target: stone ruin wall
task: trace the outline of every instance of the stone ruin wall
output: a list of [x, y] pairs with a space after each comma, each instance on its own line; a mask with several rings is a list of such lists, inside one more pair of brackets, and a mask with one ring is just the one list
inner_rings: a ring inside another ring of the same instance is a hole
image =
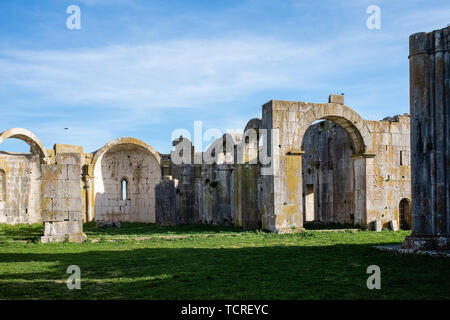
[[[407, 115], [403, 116], [397, 116], [392, 119], [381, 121], [366, 121], [373, 138], [375, 149], [375, 157], [367, 160], [367, 208], [368, 224], [376, 220], [381, 221], [383, 226], [387, 227], [389, 221], [395, 220], [399, 226], [399, 216], [400, 200], [405, 199], [411, 200], [410, 134], [410, 117]], [[410, 212], [406, 218], [410, 227], [411, 223]]]
[[[344, 129], [330, 120], [319, 123], [315, 124], [308, 129], [303, 140], [303, 148], [304, 152], [302, 168], [303, 174], [303, 209], [305, 221], [317, 221], [350, 224], [354, 224], [355, 192], [355, 166], [352, 160], [353, 146], [351, 141]], [[367, 190], [367, 223], [369, 224], [376, 220], [380, 221], [383, 227], [388, 227], [388, 222], [395, 220], [400, 226], [399, 215], [400, 202], [404, 199], [411, 201], [410, 140], [409, 126], [410, 120], [408, 115], [391, 117], [381, 121], [365, 121], [372, 135], [375, 147], [375, 156], [366, 162], [367, 168], [366, 182]], [[409, 219], [407, 225], [412, 225]]]
[[[150, 223], [155, 223], [155, 186], [159, 183], [161, 175], [160, 165], [152, 155], [144, 148], [130, 144], [121, 144], [110, 149], [102, 156], [94, 170], [95, 210], [96, 220], [111, 221], [145, 222]], [[125, 195], [122, 190], [125, 183]], [[122, 195], [126, 196], [124, 201]]]
[[[0, 154], [0, 169], [5, 171], [6, 194], [17, 202], [13, 210], [10, 202], [0, 201], [0, 220], [8, 223], [30, 223], [43, 221], [46, 226], [43, 241], [55, 241], [71, 234], [74, 241], [83, 240], [82, 221], [122, 221], [156, 223], [162, 225], [193, 224], [199, 223], [242, 227], [248, 229], [263, 229], [275, 232], [290, 232], [302, 229], [305, 212], [303, 193], [311, 183], [318, 191], [316, 205], [321, 204], [321, 208], [315, 210], [320, 221], [350, 223], [366, 227], [375, 219], [385, 224], [392, 220], [398, 220], [398, 204], [401, 198], [410, 198], [409, 145], [409, 118], [401, 116], [391, 121], [365, 121], [343, 103], [343, 97], [331, 95], [329, 103], [319, 104], [300, 102], [272, 101], [263, 106], [262, 119], [252, 119], [247, 126], [258, 131], [256, 142], [249, 142], [246, 135], [228, 134], [217, 140], [204, 153], [196, 152], [189, 141], [184, 141], [191, 152], [191, 160], [197, 157], [217, 161], [200, 164], [174, 164], [169, 154], [160, 154], [144, 142], [133, 138], [118, 138], [93, 153], [84, 153], [82, 147], [57, 144], [51, 149], [26, 155]], [[261, 151], [259, 130], [269, 129], [264, 145], [273, 157], [269, 166], [255, 165]], [[311, 124], [318, 119], [326, 119], [327, 129], [318, 137], [319, 125]], [[122, 182], [127, 180], [127, 199], [122, 199]], [[328, 152], [329, 138], [332, 138], [332, 151]], [[402, 167], [399, 163], [399, 151], [402, 151]], [[14, 218], [5, 209], [16, 212]], [[19, 197], [11, 196], [20, 189]], [[344, 170], [329, 170], [330, 166]], [[235, 163], [238, 158], [244, 162]]]
[[257, 187], [258, 173], [258, 165], [241, 166], [230, 163], [226, 164], [221, 164], [202, 164], [196, 165], [186, 164], [170, 166], [170, 175], [165, 176], [160, 186], [157, 186], [157, 222], [164, 225], [200, 223], [227, 226], [240, 226], [246, 228], [257, 228], [260, 224], [260, 215], [257, 207], [258, 193]]
[[[303, 229], [303, 220], [316, 219], [305, 213], [308, 184], [321, 191], [317, 197], [330, 212], [316, 210], [318, 218], [336, 221], [350, 221], [365, 228], [374, 223], [377, 230], [387, 222], [399, 222], [398, 202], [402, 199], [412, 199], [412, 235], [404, 240], [403, 247], [412, 250], [450, 249], [450, 238], [449, 135], [449, 113], [450, 27], [428, 33], [418, 33], [410, 36], [410, 87], [411, 119], [401, 116], [383, 121], [366, 121], [345, 105], [343, 96], [331, 95], [327, 104], [273, 100], [262, 106], [262, 119], [252, 119], [259, 129], [268, 130], [264, 146], [269, 152], [272, 161], [268, 167], [248, 163], [235, 165], [203, 165], [172, 164], [169, 155], [160, 155], [143, 142], [132, 138], [121, 138], [115, 143], [129, 143], [146, 148], [155, 158], [161, 170], [161, 176], [155, 173], [148, 176], [156, 179], [154, 185], [145, 185], [144, 190], [154, 188], [154, 221], [159, 224], [202, 223], [229, 224], [263, 229], [274, 232], [291, 232]], [[100, 218], [111, 219], [103, 209], [117, 206], [117, 199], [96, 205], [96, 186], [99, 190], [98, 173], [95, 169], [97, 161], [112, 146], [108, 145], [92, 154], [86, 154], [77, 146], [55, 145], [53, 150], [46, 150], [32, 132], [15, 127], [0, 134], [0, 144], [7, 138], [19, 138], [30, 145], [30, 155], [0, 152], [0, 222], [12, 224], [45, 221], [44, 241], [58, 241], [68, 237], [72, 241], [83, 241], [82, 220], [94, 220], [96, 206]], [[304, 146], [310, 142], [315, 144], [317, 129], [314, 125], [309, 138], [306, 131], [316, 120], [327, 119], [342, 128], [332, 127], [324, 135], [326, 140], [333, 136], [344, 145], [344, 150], [332, 148], [331, 157], [325, 156], [323, 147]], [[336, 183], [343, 176], [325, 171], [329, 165], [354, 173], [342, 182]], [[343, 212], [347, 207], [335, 202], [338, 197], [354, 208], [353, 215]], [[117, 162], [120, 168], [127, 160], [124, 156], [111, 156], [111, 162]], [[259, 152], [257, 146], [248, 146], [247, 160]], [[110, 193], [118, 193], [111, 171], [108, 183], [112, 184]], [[351, 164], [343, 164], [349, 154], [348, 141], [352, 146]], [[139, 192], [133, 193], [148, 199], [152, 198], [152, 191], [143, 195]], [[150, 200], [148, 221], [153, 221]], [[313, 170], [319, 156], [320, 166]], [[340, 130], [345, 130], [347, 142]], [[136, 206], [147, 207], [145, 202]], [[411, 148], [409, 143], [411, 122]], [[351, 204], [351, 189], [354, 197]], [[311, 173], [301, 174], [311, 169]]]
[[59, 242], [67, 239], [74, 242], [83, 242], [86, 238], [83, 232], [83, 225], [85, 218], [83, 211], [81, 171], [83, 155], [76, 150], [72, 150], [66, 150], [55, 153], [55, 161], [50, 163], [41, 165], [42, 174], [40, 178], [42, 202], [41, 211], [44, 224], [44, 234], [41, 238], [41, 242]]
[[38, 155], [28, 154], [16, 154], [4, 152], [0, 152], [0, 223], [14, 224], [23, 223], [31, 223], [42, 222], [42, 218], [40, 214], [41, 201], [40, 188], [40, 178], [41, 174], [40, 159]]

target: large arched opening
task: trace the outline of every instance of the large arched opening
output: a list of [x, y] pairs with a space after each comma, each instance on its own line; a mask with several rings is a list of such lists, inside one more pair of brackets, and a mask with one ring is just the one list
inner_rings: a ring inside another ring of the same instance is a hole
[[155, 187], [161, 180], [160, 155], [150, 146], [144, 142], [133, 138], [119, 138], [109, 143], [95, 153], [93, 161], [94, 173], [94, 208], [95, 220], [106, 221], [122, 221], [155, 223]]
[[[0, 223], [16, 224], [19, 223], [34, 223], [42, 221], [41, 208], [41, 164], [47, 164], [47, 158], [46, 151], [41, 142], [34, 134], [27, 130], [22, 128], [13, 128], [0, 133]], [[12, 142], [12, 140], [17, 141], [13, 145], [17, 146], [17, 153], [7, 149], [12, 145], [3, 142]]]
[[302, 157], [302, 187], [303, 220], [306, 224], [309, 222], [347, 224], [366, 226], [367, 220], [366, 197], [366, 158], [374, 156], [367, 152], [372, 149], [372, 143], [369, 131], [363, 119], [353, 110], [343, 105], [337, 104], [325, 104], [311, 109], [302, 116], [300, 137]]
[[306, 132], [303, 141], [302, 149], [304, 153], [302, 159], [303, 205], [304, 223], [318, 223], [355, 224], [355, 177], [354, 166], [352, 157], [354, 146], [344, 129], [332, 121], [325, 120], [314, 124]]

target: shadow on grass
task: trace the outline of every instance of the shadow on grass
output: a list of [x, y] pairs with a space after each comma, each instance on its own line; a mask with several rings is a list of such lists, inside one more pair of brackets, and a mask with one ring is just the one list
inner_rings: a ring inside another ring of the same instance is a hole
[[43, 223], [39, 223], [35, 224], [24, 224], [10, 225], [0, 224], [0, 240], [4, 240], [6, 239], [10, 240], [14, 240], [33, 241], [34, 242], [39, 240], [43, 233]]
[[[373, 244], [342, 244], [323, 246], [280, 246], [229, 248], [137, 248], [122, 250], [112, 247], [82, 252], [64, 253], [0, 253], [0, 262], [4, 265], [32, 262], [34, 266], [32, 270], [10, 273], [4, 270], [0, 275], [0, 299], [26, 298], [67, 299], [433, 299], [450, 299], [450, 260], [416, 256], [399, 256], [373, 250]], [[69, 265], [77, 265], [81, 268], [82, 290], [68, 290], [65, 283], [68, 276], [65, 271]], [[367, 267], [375, 264], [381, 267], [382, 290], [367, 290]]]

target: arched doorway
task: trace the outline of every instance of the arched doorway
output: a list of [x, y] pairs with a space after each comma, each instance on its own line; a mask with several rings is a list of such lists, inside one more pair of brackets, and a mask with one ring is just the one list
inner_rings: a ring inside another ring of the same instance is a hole
[[410, 203], [409, 199], [404, 198], [400, 201], [399, 206], [399, 221], [400, 229], [404, 230], [408, 230], [411, 229], [411, 212]]
[[374, 141], [367, 124], [356, 112], [343, 104], [343, 96], [331, 95], [328, 103], [315, 103], [291, 101], [271, 100], [263, 106], [263, 113], [261, 130], [267, 130], [268, 138], [266, 143], [267, 155], [270, 160], [269, 164], [262, 174], [264, 189], [264, 199], [262, 211], [262, 227], [266, 230], [283, 233], [302, 229], [304, 213], [303, 204], [302, 158], [305, 154], [302, 149], [303, 139], [308, 128], [317, 120], [329, 120], [342, 128], [351, 142], [353, 149], [351, 159], [354, 169], [354, 224], [366, 227], [368, 222], [366, 190], [367, 164], [372, 162], [376, 152], [373, 148]]
[[325, 120], [309, 126], [304, 137], [302, 148], [304, 152], [302, 159], [303, 203], [304, 222], [318, 224], [343, 224], [350, 225], [354, 224], [357, 194], [355, 187], [355, 172], [354, 163], [352, 158], [354, 146], [343, 128], [331, 121]]
[[31, 132], [25, 129], [21, 128], [13, 128], [0, 133], [0, 145], [7, 139], [12, 138], [22, 140], [30, 146], [30, 154], [35, 154], [39, 156], [40, 162], [44, 164], [47, 163], [47, 158], [46, 151], [43, 145], [39, 139]]
[[[366, 191], [366, 159], [373, 156], [372, 152], [372, 139], [367, 126], [359, 114], [345, 105], [336, 103], [328, 103], [309, 108], [300, 118], [298, 131], [301, 144], [302, 159], [310, 160], [306, 168], [302, 164], [302, 189], [304, 220], [320, 217], [325, 222], [352, 224], [362, 226], [367, 224]], [[318, 150], [317, 154], [311, 158], [308, 152], [312, 149]], [[307, 145], [311, 146], [312, 142], [313, 148], [306, 149]], [[318, 135], [314, 139], [313, 134]], [[310, 212], [314, 207], [314, 213]]]
[[160, 156], [153, 148], [142, 141], [132, 138], [120, 138], [109, 143], [96, 152], [93, 160], [94, 172], [94, 206], [95, 220], [112, 221], [144, 222], [155, 223], [155, 187], [161, 180]]

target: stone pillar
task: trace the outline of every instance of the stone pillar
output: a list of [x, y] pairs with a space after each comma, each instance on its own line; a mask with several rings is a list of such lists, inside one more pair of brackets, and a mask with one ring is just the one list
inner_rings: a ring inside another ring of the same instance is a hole
[[67, 240], [71, 242], [82, 242], [86, 240], [86, 236], [83, 232], [83, 221], [84, 215], [82, 210], [81, 167], [81, 155], [78, 153], [64, 153], [56, 155], [56, 164], [45, 164], [41, 165], [42, 171], [42, 182], [41, 186], [43, 194], [42, 209], [42, 213], [44, 225], [44, 234], [41, 238], [41, 242], [61, 242]]
[[87, 176], [85, 177], [86, 181], [86, 188], [87, 186], [86, 193], [86, 199], [87, 203], [86, 206], [87, 218], [86, 216], [87, 221], [92, 221], [94, 220], [93, 203], [93, 185], [94, 177], [92, 176]]
[[412, 235], [406, 238], [402, 247], [418, 250], [435, 249], [450, 249], [450, 104], [450, 27], [445, 28], [428, 33], [417, 33], [410, 36], [410, 98], [411, 120], [411, 167], [412, 189]]
[[172, 176], [166, 176], [168, 175], [162, 177], [160, 183], [156, 185], [155, 190], [155, 197], [156, 201], [155, 208], [155, 220], [157, 225], [164, 226], [172, 226], [177, 225], [180, 223], [178, 214], [179, 210], [176, 206], [176, 198], [177, 181], [172, 179]]

